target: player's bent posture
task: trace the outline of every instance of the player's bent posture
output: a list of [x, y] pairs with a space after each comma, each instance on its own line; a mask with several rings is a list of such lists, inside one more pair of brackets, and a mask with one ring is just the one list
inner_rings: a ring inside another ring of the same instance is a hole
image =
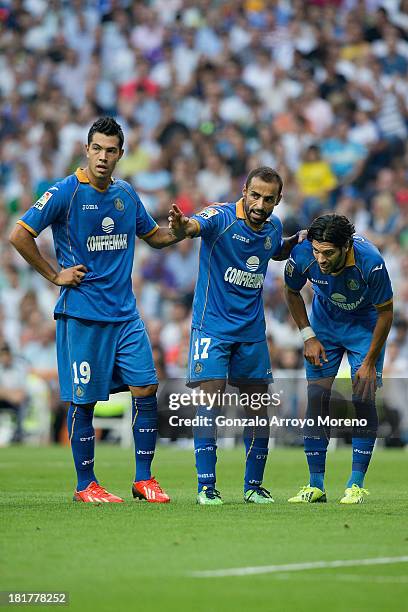
[[[241, 394], [267, 393], [269, 383], [273, 381], [270, 360], [265, 335], [265, 325], [262, 295], [263, 284], [269, 260], [287, 258], [292, 247], [298, 242], [299, 235], [282, 240], [282, 223], [272, 212], [281, 199], [282, 179], [276, 171], [267, 167], [260, 167], [249, 173], [243, 191], [243, 198], [237, 202], [211, 205], [189, 219], [179, 211], [173, 211], [170, 216], [170, 227], [191, 237], [201, 237], [200, 266], [194, 298], [187, 385], [200, 386], [203, 394], [224, 393], [227, 381], [238, 387]], [[221, 495], [216, 488], [216, 431], [214, 420], [221, 406], [209, 410], [205, 404], [199, 407], [197, 416], [207, 417], [207, 426], [194, 428], [195, 455], [198, 478], [198, 504], [222, 505]], [[273, 499], [268, 491], [261, 486], [268, 453], [269, 427], [245, 427], [244, 440], [246, 451], [246, 464], [244, 484], [244, 500], [251, 503], [272, 503]]]
[[[380, 385], [386, 340], [392, 324], [393, 312], [391, 284], [384, 261], [377, 248], [366, 239], [354, 233], [354, 227], [345, 216], [330, 214], [316, 218], [309, 228], [306, 241], [294, 248], [285, 268], [286, 296], [289, 309], [303, 336], [306, 373], [308, 384], [308, 403], [306, 417], [314, 420], [315, 424], [304, 437], [304, 447], [310, 473], [309, 485], [302, 488], [297, 495], [288, 500], [292, 503], [326, 502], [324, 483], [326, 452], [331, 430], [316, 425], [316, 419], [328, 415], [331, 388], [338, 370], [345, 351], [351, 368], [353, 391], [352, 399], [357, 419], [366, 420], [367, 424], [354, 428], [352, 440], [352, 470], [341, 504], [361, 503], [368, 492], [363, 487], [365, 474], [368, 468], [375, 442], [378, 423], [375, 402], [375, 389]], [[312, 285], [314, 292], [310, 321], [300, 291], [308, 279]]]
[[[99, 400], [107, 400], [111, 391], [130, 389], [132, 396], [132, 426], [135, 445], [136, 473], [132, 488], [133, 496], [151, 502], [170, 502], [169, 497], [151, 475], [151, 464], [154, 456], [157, 432], [157, 378], [148, 337], [136, 307], [131, 278], [136, 235], [156, 249], [178, 242], [172, 230], [158, 227], [129, 183], [111, 178], [115, 165], [123, 154], [123, 131], [113, 118], [101, 118], [90, 127], [86, 148], [88, 164], [49, 189], [18, 222], [10, 237], [11, 242], [30, 265], [51, 282], [62, 288], [55, 309], [57, 324], [57, 351], [61, 399], [70, 403], [68, 414], [68, 431], [78, 479], [74, 500], [85, 502], [123, 502], [121, 498], [109, 493], [99, 484], [94, 472], [94, 454], [95, 434], [92, 422], [95, 403]], [[57, 260], [61, 270], [56, 272], [39, 252], [34, 238], [51, 224]]]

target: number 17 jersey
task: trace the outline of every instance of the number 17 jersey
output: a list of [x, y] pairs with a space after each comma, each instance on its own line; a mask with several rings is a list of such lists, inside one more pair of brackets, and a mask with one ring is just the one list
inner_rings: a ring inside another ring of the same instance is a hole
[[196, 329], [206, 331], [209, 335], [234, 342], [257, 342], [265, 339], [265, 325], [263, 299], [263, 285], [269, 260], [280, 252], [282, 247], [282, 224], [276, 216], [272, 215], [259, 231], [255, 231], [246, 224], [243, 200], [237, 202], [212, 205], [192, 217], [198, 225], [201, 242], [199, 269], [193, 305], [192, 327]]

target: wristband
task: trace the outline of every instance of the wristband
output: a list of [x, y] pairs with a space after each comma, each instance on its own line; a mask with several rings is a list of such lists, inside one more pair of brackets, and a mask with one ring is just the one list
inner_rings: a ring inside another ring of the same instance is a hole
[[314, 337], [316, 337], [316, 335], [312, 327], [310, 326], [308, 326], [300, 330], [300, 333], [304, 342]]

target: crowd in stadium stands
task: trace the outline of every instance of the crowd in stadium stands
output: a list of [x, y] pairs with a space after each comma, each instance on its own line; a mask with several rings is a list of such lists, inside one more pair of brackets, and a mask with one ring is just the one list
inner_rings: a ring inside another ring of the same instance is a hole
[[[58, 413], [58, 392], [52, 310], [59, 290], [30, 269], [8, 244], [8, 234], [16, 220], [52, 184], [85, 163], [83, 147], [90, 124], [98, 115], [114, 115], [125, 131], [125, 155], [115, 173], [131, 182], [158, 223], [167, 225], [167, 210], [174, 201], [188, 215], [209, 203], [239, 199], [248, 170], [260, 165], [274, 166], [284, 178], [284, 197], [276, 212], [283, 222], [286, 235], [291, 235], [321, 213], [334, 210], [351, 218], [358, 230], [382, 249], [393, 282], [396, 314], [386, 356], [385, 376], [406, 376], [408, 360], [408, 0], [157, 0], [134, 2], [130, 0], [6, 0], [0, 3], [0, 332], [1, 352], [10, 349], [14, 360], [14, 383], [27, 379]], [[164, 251], [154, 251], [138, 240], [134, 272], [134, 288], [142, 316], [147, 324], [160, 377], [184, 377], [188, 350], [191, 304], [197, 270], [198, 240], [187, 240]], [[264, 289], [268, 336], [274, 369], [302, 369], [302, 341], [283, 301], [281, 262], [271, 262]], [[52, 234], [47, 231], [37, 239], [41, 250], [53, 258]]]

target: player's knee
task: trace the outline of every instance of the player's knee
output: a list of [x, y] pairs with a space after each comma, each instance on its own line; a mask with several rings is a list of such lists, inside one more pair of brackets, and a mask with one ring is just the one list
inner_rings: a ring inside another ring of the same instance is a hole
[[312, 424], [308, 424], [304, 432], [305, 436], [309, 437], [329, 435], [329, 430], [328, 428], [324, 434], [324, 430], [319, 423], [319, 417], [327, 417], [329, 414], [329, 408], [331, 393], [331, 389], [324, 385], [309, 381], [307, 391], [307, 400], [306, 419], [310, 420]]
[[307, 382], [308, 382], [308, 389], [311, 387], [321, 387], [327, 390], [331, 390], [335, 377], [333, 376], [325, 376], [327, 377], [317, 378], [309, 378]]
[[96, 402], [91, 403], [87, 404], [75, 404], [73, 401], [72, 405], [74, 408], [77, 407], [84, 410], [88, 409], [89, 410], [93, 410], [95, 406]]
[[157, 392], [158, 386], [158, 384], [151, 384], [149, 385], [136, 387], [132, 386], [130, 388], [131, 393], [133, 397], [147, 397], [153, 395]]

